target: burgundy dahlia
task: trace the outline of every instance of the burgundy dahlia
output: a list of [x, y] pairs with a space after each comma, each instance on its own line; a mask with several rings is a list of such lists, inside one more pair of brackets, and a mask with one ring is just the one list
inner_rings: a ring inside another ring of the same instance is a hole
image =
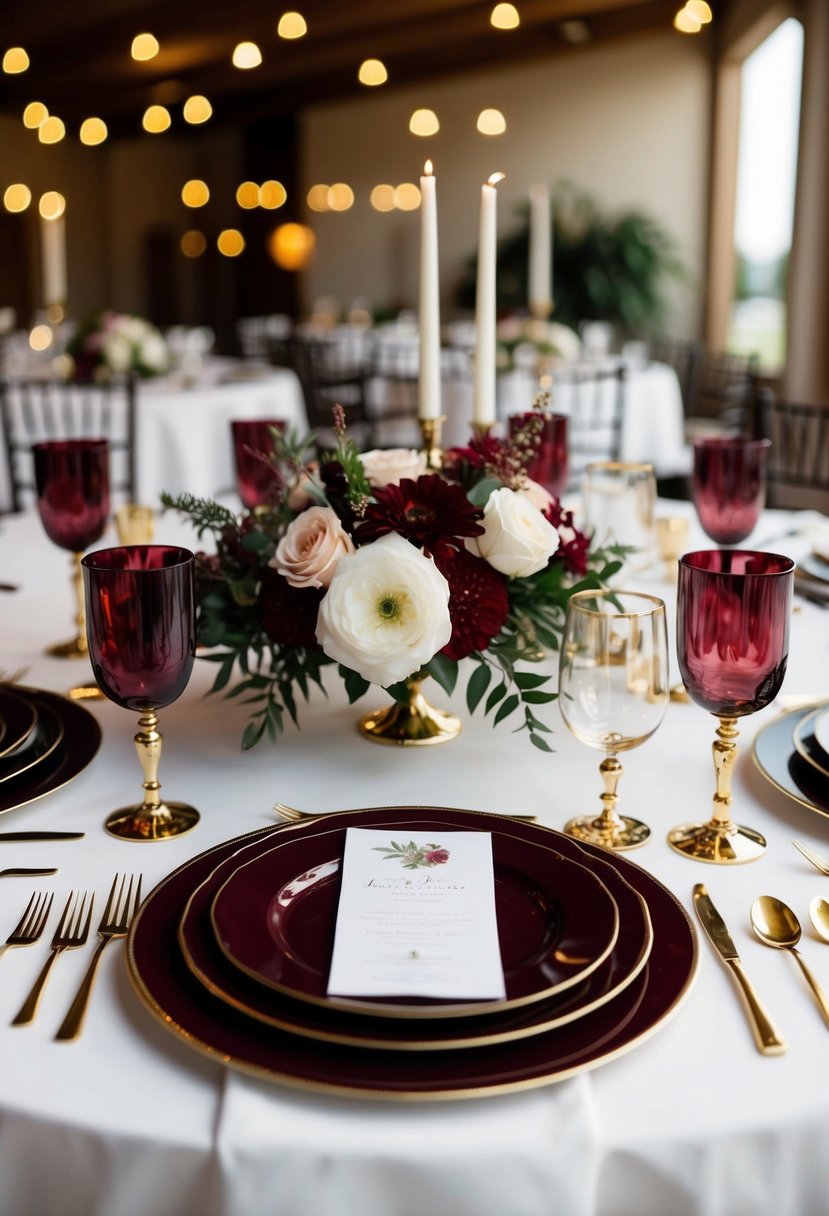
[[442, 651], [449, 659], [457, 661], [477, 651], [484, 651], [501, 630], [507, 618], [509, 607], [506, 579], [482, 559], [463, 549], [436, 559], [438, 568], [447, 580], [450, 589], [449, 610], [452, 626], [452, 637]]
[[285, 578], [270, 567], [265, 570], [260, 591], [259, 603], [262, 625], [269, 638], [275, 643], [289, 647], [320, 648], [315, 635], [319, 605], [325, 589], [291, 587]]
[[580, 576], [587, 574], [590, 538], [574, 526], [572, 512], [563, 508], [558, 500], [554, 499], [545, 512], [546, 517], [559, 532], [560, 542], [553, 560], [561, 560], [569, 573]]
[[436, 474], [426, 474], [415, 480], [404, 477], [399, 484], [375, 489], [375, 501], [369, 505], [363, 521], [357, 529], [355, 538], [359, 544], [374, 540], [385, 534], [396, 532], [434, 557], [449, 556], [459, 550], [459, 538], [477, 536], [484, 532], [478, 521], [483, 513], [471, 504], [461, 487], [447, 482]]
[[435, 865], [444, 864], [449, 861], [450, 854], [448, 850], [444, 848], [436, 848], [426, 852], [425, 857], [425, 862], [430, 865]]

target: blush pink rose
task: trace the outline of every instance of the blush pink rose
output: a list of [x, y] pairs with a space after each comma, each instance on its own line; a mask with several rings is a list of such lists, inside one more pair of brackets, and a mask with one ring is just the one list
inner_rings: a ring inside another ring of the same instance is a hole
[[404, 478], [415, 480], [426, 472], [426, 454], [413, 449], [393, 448], [395, 449], [377, 449], [361, 453], [360, 459], [369, 482], [375, 487], [384, 487], [398, 484]]
[[449, 851], [444, 848], [438, 848], [427, 852], [426, 851], [425, 860], [428, 865], [434, 865], [445, 864], [449, 859]]
[[308, 509], [292, 521], [278, 545], [274, 556], [269, 563], [292, 586], [298, 588], [328, 588], [341, 556], [356, 552], [353, 543], [343, 528], [338, 516], [330, 507], [315, 506]]
[[520, 488], [521, 492], [525, 495], [536, 508], [545, 514], [554, 501], [552, 495], [548, 492], [544, 486], [530, 478], [526, 477]]

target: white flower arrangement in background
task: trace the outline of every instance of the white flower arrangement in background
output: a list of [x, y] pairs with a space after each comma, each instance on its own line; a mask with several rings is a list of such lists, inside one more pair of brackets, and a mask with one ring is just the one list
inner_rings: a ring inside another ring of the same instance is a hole
[[148, 321], [138, 316], [109, 312], [98, 314], [86, 323], [69, 345], [66, 353], [73, 359], [72, 370], [73, 378], [84, 381], [104, 382], [114, 377], [132, 374], [145, 378], [162, 374], [170, 368], [172, 362], [170, 349], [160, 331]]

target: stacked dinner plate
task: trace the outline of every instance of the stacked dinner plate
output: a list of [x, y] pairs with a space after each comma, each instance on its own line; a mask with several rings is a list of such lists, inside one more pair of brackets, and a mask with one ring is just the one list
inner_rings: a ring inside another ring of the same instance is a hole
[[754, 759], [761, 773], [776, 787], [801, 806], [825, 816], [829, 816], [829, 703], [795, 709], [770, 723], [759, 732], [754, 742]]
[[[692, 985], [697, 959], [694, 929], [677, 899], [646, 872], [625, 859], [575, 842], [555, 831], [501, 816], [438, 807], [392, 807], [335, 813], [231, 840], [185, 863], [152, 891], [132, 925], [126, 953], [134, 988], [149, 1010], [188, 1045], [229, 1065], [289, 1085], [363, 1097], [431, 1100], [480, 1096], [548, 1084], [603, 1063], [641, 1043], [674, 1012]], [[340, 866], [348, 827], [430, 832], [466, 830], [491, 833], [498, 928], [507, 997], [497, 1001], [328, 997], [326, 987], [337, 912]]]
[[87, 766], [98, 750], [101, 734], [97, 721], [88, 711], [75, 702], [52, 692], [19, 686], [0, 685], [0, 813], [14, 809], [57, 789], [71, 780]]
[[795, 570], [795, 576], [797, 587], [810, 597], [829, 602], [829, 555], [823, 551], [814, 550], [811, 554], [799, 560]]

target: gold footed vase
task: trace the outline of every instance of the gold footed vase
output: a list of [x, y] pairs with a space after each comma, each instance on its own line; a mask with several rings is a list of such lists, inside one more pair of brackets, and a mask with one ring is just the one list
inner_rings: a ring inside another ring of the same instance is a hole
[[731, 817], [731, 776], [737, 755], [737, 718], [722, 716], [712, 748], [716, 778], [716, 792], [714, 796], [712, 818], [705, 823], [680, 825], [669, 833], [668, 840], [672, 848], [689, 858], [715, 864], [740, 864], [759, 859], [766, 850], [766, 839], [754, 829], [736, 824]]
[[447, 742], [457, 737], [462, 729], [461, 721], [456, 717], [432, 706], [420, 690], [425, 676], [416, 675], [407, 679], [408, 698], [405, 703], [397, 701], [385, 709], [365, 715], [358, 724], [359, 731], [366, 738], [377, 743], [400, 746], [425, 746]]
[[182, 835], [195, 827], [199, 820], [199, 812], [187, 804], [162, 801], [160, 795], [160, 784], [157, 777], [163, 739], [158, 729], [158, 716], [155, 710], [145, 710], [139, 720], [140, 729], [134, 740], [144, 776], [143, 788], [145, 792], [144, 803], [119, 809], [109, 815], [104, 825], [107, 832], [119, 838], [134, 841], [151, 841]]

